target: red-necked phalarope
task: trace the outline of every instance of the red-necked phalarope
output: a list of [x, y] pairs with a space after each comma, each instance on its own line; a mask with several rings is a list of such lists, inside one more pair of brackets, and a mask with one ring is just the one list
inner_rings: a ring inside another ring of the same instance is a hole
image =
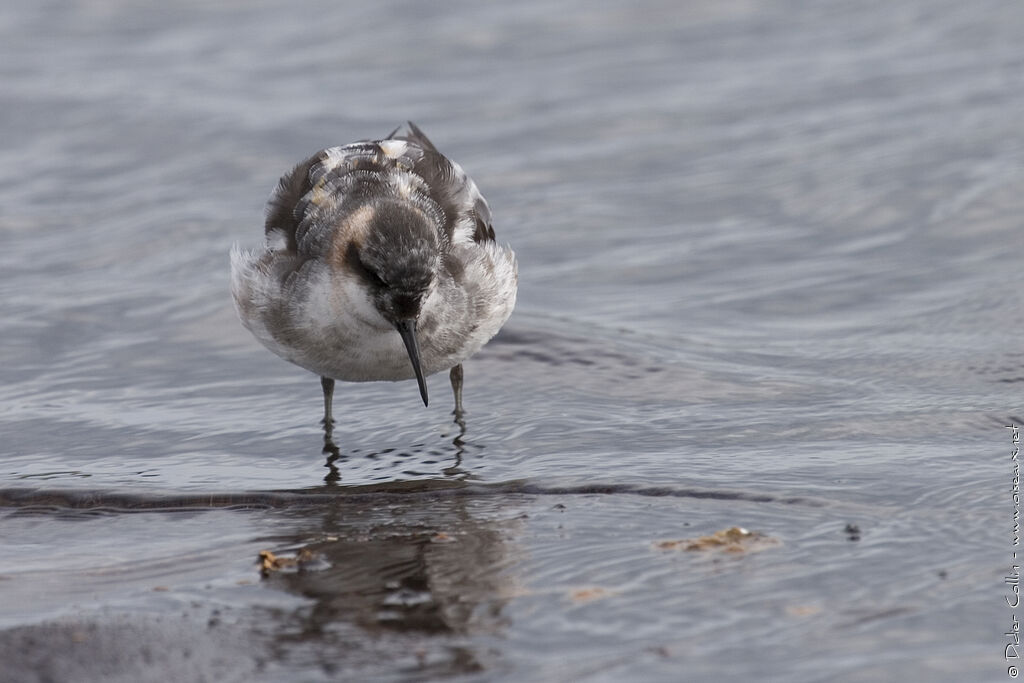
[[231, 252], [233, 299], [242, 322], [264, 346], [279, 356], [322, 377], [325, 428], [333, 426], [332, 403], [335, 381], [417, 380], [424, 405], [428, 398], [425, 376], [449, 369], [457, 416], [462, 416], [462, 364], [498, 332], [514, 308], [517, 290], [517, 264], [512, 250], [496, 243], [487, 202], [461, 167], [441, 154], [417, 126], [410, 122], [407, 129], [378, 141], [364, 141], [320, 151], [283, 176], [268, 202], [264, 246], [248, 252], [235, 245]]

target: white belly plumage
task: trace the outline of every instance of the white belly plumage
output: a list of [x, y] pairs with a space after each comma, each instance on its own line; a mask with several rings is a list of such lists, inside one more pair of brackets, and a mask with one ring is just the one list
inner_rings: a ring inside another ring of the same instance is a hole
[[[396, 329], [379, 314], [357, 281], [329, 269], [324, 263], [313, 259], [283, 280], [279, 274], [289, 266], [277, 261], [292, 258], [271, 248], [244, 251], [236, 247], [231, 252], [233, 297], [242, 322], [260, 342], [277, 355], [318, 375], [344, 381], [395, 381], [415, 378], [410, 358]], [[438, 283], [423, 305], [417, 331], [422, 369], [428, 375], [447, 370], [471, 356], [496, 334], [514, 310], [516, 294], [516, 270], [513, 252], [491, 243], [466, 253], [467, 274], [478, 276], [462, 286], [449, 279]]]

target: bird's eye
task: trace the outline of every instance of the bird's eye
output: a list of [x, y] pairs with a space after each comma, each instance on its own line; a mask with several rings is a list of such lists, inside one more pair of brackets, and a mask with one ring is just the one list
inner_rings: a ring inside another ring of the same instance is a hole
[[387, 287], [388, 285], [386, 281], [375, 271], [366, 267], [366, 271], [371, 282], [375, 285], [381, 287]]

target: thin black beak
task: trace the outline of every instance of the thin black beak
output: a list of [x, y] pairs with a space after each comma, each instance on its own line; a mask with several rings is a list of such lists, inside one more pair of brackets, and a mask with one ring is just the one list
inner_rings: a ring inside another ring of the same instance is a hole
[[411, 361], [418, 383], [421, 397], [425, 406], [428, 406], [428, 398], [426, 382], [421, 368], [420, 357], [416, 335], [416, 320], [412, 319], [398, 322], [395, 325], [405, 345]]

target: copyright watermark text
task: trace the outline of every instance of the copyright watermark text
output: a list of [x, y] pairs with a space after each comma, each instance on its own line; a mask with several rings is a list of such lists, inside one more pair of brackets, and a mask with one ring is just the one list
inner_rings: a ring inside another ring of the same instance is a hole
[[1005, 426], [1011, 430], [1012, 449], [1010, 457], [1012, 468], [1011, 493], [1013, 513], [1012, 518], [1012, 560], [1010, 572], [1003, 578], [1009, 592], [1003, 597], [1011, 610], [1011, 626], [1005, 634], [1006, 642], [1004, 653], [1008, 676], [1014, 680], [1020, 675], [1017, 663], [1021, 655], [1021, 632], [1020, 623], [1016, 617], [1016, 611], [1021, 602], [1020, 587], [1020, 567], [1018, 563], [1018, 550], [1020, 542], [1020, 465], [1019, 461], [1020, 447], [1020, 427], [1014, 424]]

